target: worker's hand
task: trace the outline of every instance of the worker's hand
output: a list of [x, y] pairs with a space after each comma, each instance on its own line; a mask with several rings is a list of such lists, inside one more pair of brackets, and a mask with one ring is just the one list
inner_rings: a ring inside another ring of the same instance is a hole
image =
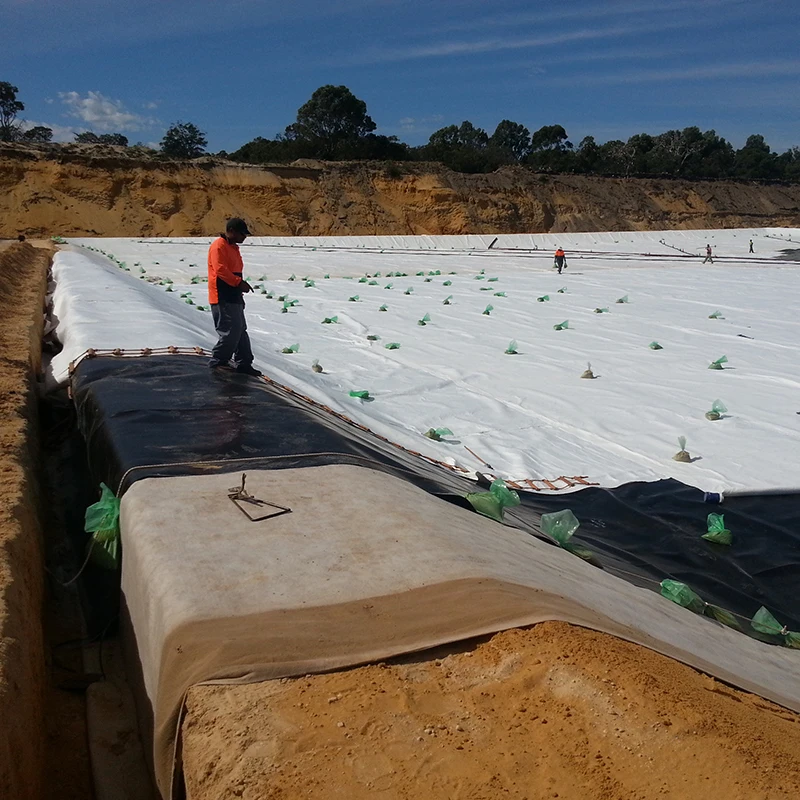
[[253, 291], [252, 287], [246, 280], [242, 280], [240, 284], [241, 289], [244, 293], [248, 293]]

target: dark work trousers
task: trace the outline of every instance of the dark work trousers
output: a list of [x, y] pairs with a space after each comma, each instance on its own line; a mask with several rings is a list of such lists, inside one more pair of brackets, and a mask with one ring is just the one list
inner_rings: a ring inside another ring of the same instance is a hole
[[557, 266], [559, 274], [561, 274], [562, 270], [566, 265], [565, 257], [561, 256], [555, 256], [555, 265]]
[[233, 357], [236, 367], [251, 367], [254, 357], [252, 351], [245, 318], [245, 308], [243, 304], [227, 303], [211, 304], [212, 317], [219, 339], [212, 351], [212, 356], [209, 366], [226, 365]]

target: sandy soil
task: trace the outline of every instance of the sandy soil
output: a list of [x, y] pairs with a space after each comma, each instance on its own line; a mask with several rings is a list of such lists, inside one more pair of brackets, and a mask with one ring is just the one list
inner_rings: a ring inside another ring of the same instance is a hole
[[184, 726], [184, 762], [189, 800], [242, 797], [251, 800], [418, 798], [625, 800], [660, 798], [718, 800], [751, 800], [800, 797], [800, 717], [759, 698], [743, 693], [660, 655], [605, 635], [559, 623], [545, 623], [530, 629], [502, 632], [470, 649], [423, 660], [367, 666], [349, 671], [238, 687], [196, 687], [190, 691]]
[[26, 244], [12, 244], [0, 249], [0, 304], [3, 310], [0, 325], [0, 528], [0, 798], [38, 797], [44, 749], [43, 720], [44, 665], [41, 619], [43, 591], [41, 546], [35, 481], [29, 478], [35, 445], [35, 407], [33, 399], [31, 341], [35, 341], [39, 350], [40, 329], [36, 319], [41, 313], [47, 255]]
[[0, 236], [151, 236], [214, 235], [228, 216], [243, 216], [257, 235], [440, 234], [672, 229], [800, 225], [800, 185], [760, 185], [753, 183], [604, 178], [570, 175], [543, 175], [512, 167], [481, 176], [455, 173], [436, 164], [314, 163], [262, 168], [209, 159], [192, 162], [138, 161], [122, 148], [104, 148], [1, 145], [0, 154]]

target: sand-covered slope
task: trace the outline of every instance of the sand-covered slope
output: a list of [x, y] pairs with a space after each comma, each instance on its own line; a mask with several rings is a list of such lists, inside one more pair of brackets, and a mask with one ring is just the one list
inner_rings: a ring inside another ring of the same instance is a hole
[[214, 234], [224, 219], [234, 214], [246, 217], [253, 231], [261, 235], [392, 234], [440, 234], [720, 228], [800, 225], [800, 185], [763, 185], [744, 183], [602, 178], [569, 175], [547, 176], [520, 169], [505, 169], [484, 176], [454, 173], [436, 164], [318, 163], [262, 168], [206, 159], [195, 162], [166, 162], [133, 158], [124, 148], [73, 146], [23, 146], [0, 145], [0, 238], [18, 235], [164, 236]]
[[201, 686], [191, 689], [183, 728], [185, 773], [189, 800], [241, 797], [269, 800], [467, 798], [473, 799], [646, 800], [657, 798], [720, 800], [760, 800], [797, 797], [800, 792], [800, 716], [739, 691], [655, 653], [599, 633], [551, 621], [530, 629], [504, 631], [476, 647], [441, 657], [367, 666], [354, 670], [244, 686]]

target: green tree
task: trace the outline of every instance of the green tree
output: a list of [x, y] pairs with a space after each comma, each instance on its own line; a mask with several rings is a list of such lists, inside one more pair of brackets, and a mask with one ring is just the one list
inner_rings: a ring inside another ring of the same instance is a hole
[[39, 143], [47, 143], [52, 141], [53, 135], [53, 130], [44, 126], [35, 126], [22, 132], [19, 138], [22, 142]]
[[593, 136], [586, 136], [581, 141], [576, 152], [575, 166], [577, 171], [583, 173], [590, 173], [595, 171], [599, 160], [599, 148]]
[[129, 143], [128, 138], [122, 134], [118, 133], [100, 134], [100, 135], [88, 131], [75, 134], [75, 142], [87, 144], [106, 144], [118, 146], [127, 147]]
[[192, 123], [186, 123], [179, 121], [169, 127], [160, 144], [162, 153], [169, 157], [181, 159], [193, 159], [202, 156], [205, 152], [207, 141], [204, 133]]
[[366, 103], [358, 98], [345, 86], [326, 85], [317, 89], [306, 103], [298, 109], [296, 122], [286, 128], [285, 137], [312, 146], [316, 155], [326, 158], [333, 156], [337, 146], [344, 142], [353, 142], [373, 132], [377, 126], [367, 113]]
[[748, 179], [762, 179], [777, 178], [781, 176], [781, 164], [776, 153], [773, 153], [762, 135], [756, 134], [748, 137], [744, 147], [735, 152], [734, 173], [737, 177]]
[[489, 146], [508, 158], [508, 162], [517, 163], [521, 161], [529, 154], [531, 145], [531, 136], [529, 130], [523, 125], [504, 118], [497, 126], [489, 141]]
[[556, 151], [571, 150], [573, 146], [568, 140], [568, 136], [562, 125], [551, 125], [549, 126], [544, 126], [532, 134], [531, 139], [531, 151], [538, 151], [549, 150]]
[[0, 82], [0, 141], [13, 141], [17, 139], [19, 135], [19, 127], [16, 123], [16, 118], [19, 112], [24, 111], [24, 104], [17, 99], [18, 88], [7, 82]]

